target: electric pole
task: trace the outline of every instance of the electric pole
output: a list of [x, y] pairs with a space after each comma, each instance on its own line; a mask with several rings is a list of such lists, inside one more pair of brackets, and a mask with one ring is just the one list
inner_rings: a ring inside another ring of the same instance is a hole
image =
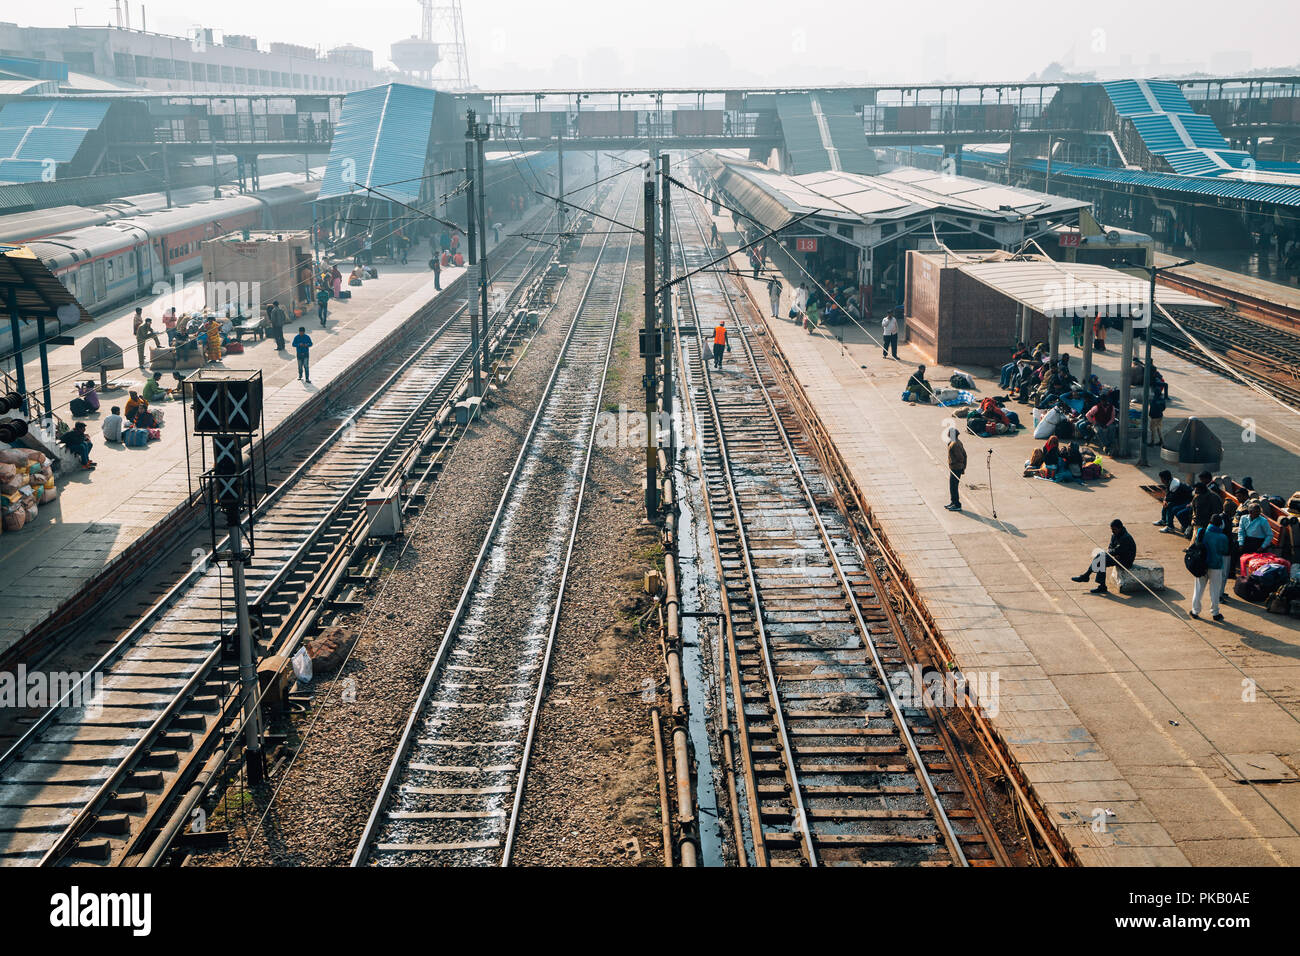
[[660, 154], [661, 221], [660, 232], [662, 241], [661, 264], [662, 277], [661, 326], [662, 331], [661, 346], [663, 374], [663, 391], [662, 408], [667, 429], [667, 443], [670, 463], [673, 459], [676, 446], [673, 417], [673, 383], [672, 360], [673, 324], [673, 290], [669, 284], [672, 270], [670, 187], [669, 177], [670, 167], [670, 158], [668, 154]]
[[656, 423], [657, 419], [656, 378], [656, 334], [658, 322], [655, 291], [656, 270], [655, 261], [655, 171], [653, 162], [643, 163], [644, 177], [644, 231], [643, 235], [644, 257], [644, 301], [643, 350], [645, 358], [644, 379], [646, 410], [646, 473], [645, 500], [647, 519], [653, 523], [657, 518], [658, 511]]
[[480, 299], [476, 289], [478, 271], [475, 196], [476, 145], [476, 123], [474, 110], [468, 109], [467, 114], [467, 126], [465, 150], [465, 169], [467, 182], [466, 199], [467, 217], [466, 221], [468, 266], [467, 281], [467, 296], [469, 307], [471, 331], [472, 372], [472, 396], [477, 397], [482, 395], [478, 314]]
[[563, 201], [565, 194], [563, 133], [562, 130], [557, 140], [558, 193], [557, 206], [557, 231], [560, 235], [562, 242], [565, 231], [566, 217], [566, 207]]
[[[486, 140], [490, 132], [488, 124], [477, 124], [475, 135], [477, 146], [477, 179], [480, 185], [478, 196], [479, 222], [479, 292], [481, 312], [479, 339], [482, 349], [486, 351], [488, 344], [489, 308], [488, 303], [489, 275], [486, 234], [489, 225], [486, 215], [486, 185], [484, 152]], [[486, 372], [486, 355], [482, 364]]]

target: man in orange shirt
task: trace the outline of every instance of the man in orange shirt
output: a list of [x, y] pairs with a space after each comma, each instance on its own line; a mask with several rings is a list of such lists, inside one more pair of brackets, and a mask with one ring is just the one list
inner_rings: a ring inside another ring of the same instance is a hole
[[722, 365], [722, 359], [724, 351], [729, 351], [730, 349], [727, 339], [727, 334], [724, 322], [720, 322], [714, 329], [713, 342], [713, 352], [715, 369], [720, 369]]

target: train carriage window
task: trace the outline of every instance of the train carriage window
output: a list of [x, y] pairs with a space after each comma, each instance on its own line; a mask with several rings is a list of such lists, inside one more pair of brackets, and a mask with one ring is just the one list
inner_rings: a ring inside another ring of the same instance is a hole
[[114, 263], [112, 258], [108, 258], [106, 266], [107, 274], [107, 279], [111, 282], [114, 278]]

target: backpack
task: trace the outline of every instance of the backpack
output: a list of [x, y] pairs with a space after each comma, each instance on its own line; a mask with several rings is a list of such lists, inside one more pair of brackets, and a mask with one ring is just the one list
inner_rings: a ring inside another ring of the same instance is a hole
[[950, 386], [959, 389], [975, 389], [975, 383], [972, 377], [967, 373], [959, 371], [950, 376]]
[[75, 398], [70, 401], [69, 406], [70, 414], [74, 417], [82, 417], [88, 415], [91, 410], [88, 404], [82, 398]]
[[1197, 578], [1205, 576], [1208, 572], [1208, 555], [1200, 533], [1198, 533], [1184, 552], [1184, 564], [1187, 571]]

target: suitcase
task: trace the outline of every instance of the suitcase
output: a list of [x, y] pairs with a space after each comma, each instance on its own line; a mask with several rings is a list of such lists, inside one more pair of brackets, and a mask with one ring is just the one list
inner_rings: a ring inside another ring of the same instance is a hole
[[124, 444], [128, 447], [143, 447], [147, 445], [149, 439], [148, 434], [148, 430], [139, 428], [128, 428], [123, 431], [122, 439]]
[[339, 291], [338, 298], [341, 300], [350, 300], [352, 294], [350, 290], [346, 289]]

